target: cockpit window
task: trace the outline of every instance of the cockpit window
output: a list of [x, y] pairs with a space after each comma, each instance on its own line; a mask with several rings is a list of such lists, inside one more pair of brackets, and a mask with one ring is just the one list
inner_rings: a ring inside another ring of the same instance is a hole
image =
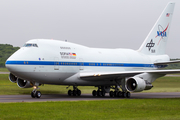
[[24, 47], [39, 47], [37, 46], [39, 45], [35, 44], [28, 43], [23, 46]]
[[38, 47], [37, 44], [33, 44], [33, 47]]
[[33, 45], [31, 44], [25, 44], [24, 47], [31, 47]]

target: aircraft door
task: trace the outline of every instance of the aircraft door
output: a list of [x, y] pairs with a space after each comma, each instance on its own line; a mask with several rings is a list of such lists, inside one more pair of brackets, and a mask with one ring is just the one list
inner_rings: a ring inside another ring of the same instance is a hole
[[84, 62], [82, 58], [79, 59], [80, 65], [79, 71], [80, 70], [84, 70]]
[[59, 70], [59, 59], [60, 58], [56, 57], [54, 59], [54, 70]]

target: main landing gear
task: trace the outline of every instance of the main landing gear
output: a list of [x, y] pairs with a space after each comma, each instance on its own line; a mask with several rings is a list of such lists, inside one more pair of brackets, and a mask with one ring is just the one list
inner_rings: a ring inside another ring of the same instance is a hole
[[[109, 93], [109, 96], [112, 97], [117, 97], [126, 98], [130, 98], [131, 95], [130, 92], [124, 91], [120, 91], [117, 86], [115, 88], [113, 87], [109, 87], [109, 88], [104, 86], [99, 86], [97, 91], [95, 90], [92, 91], [92, 95], [95, 96], [99, 96], [100, 98], [100, 96], [104, 97], [105, 95], [105, 93]], [[114, 91], [110, 91], [110, 88], [113, 89], [116, 89]]]
[[126, 92], [118, 91], [110, 91], [109, 94], [110, 97], [117, 97], [126, 98], [130, 98], [131, 95], [130, 92]]
[[105, 91], [101, 86], [99, 86], [97, 91], [95, 90], [92, 91], [92, 95], [95, 96], [103, 96], [104, 97], [106, 92]]
[[31, 97], [34, 98], [40, 98], [42, 94], [40, 93], [42, 92], [36, 90], [39, 89], [38, 86], [34, 86], [34, 88], [32, 92], [31, 93]]
[[81, 94], [81, 90], [78, 89], [77, 86], [73, 86], [73, 90], [68, 90], [68, 95], [71, 96], [80, 96]]

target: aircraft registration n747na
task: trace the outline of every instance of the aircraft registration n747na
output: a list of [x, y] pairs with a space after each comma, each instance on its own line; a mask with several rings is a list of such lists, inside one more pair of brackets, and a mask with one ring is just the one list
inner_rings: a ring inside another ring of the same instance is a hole
[[79, 96], [81, 95], [81, 91], [78, 88], [78, 86], [94, 86], [98, 89], [92, 91], [93, 96], [105, 96], [105, 93], [109, 93], [110, 97], [130, 97], [130, 92], [140, 92], [144, 90], [148, 90], [152, 88], [152, 83], [158, 78], [170, 73], [180, 73], [179, 69], [175, 70], [173, 69], [169, 70], [165, 70], [161, 69], [172, 63], [180, 62], [180, 61], [170, 61], [169, 56], [165, 52], [165, 47], [168, 39], [171, 20], [172, 19], [174, 7], [175, 3], [169, 3], [164, 10], [148, 35], [138, 50], [126, 49], [111, 49], [91, 48], [84, 46], [68, 42], [55, 40], [41, 39], [36, 39], [30, 40], [22, 47], [11, 56], [7, 60], [5, 64], [7, 68], [10, 72], [9, 78], [11, 82], [17, 82], [17, 85], [22, 88], [27, 88], [32, 87], [34, 88], [31, 94], [32, 98], [41, 98], [41, 92], [36, 90], [39, 88], [37, 87], [43, 84], [62, 85], [73, 86], [73, 90], [68, 90], [68, 95]]

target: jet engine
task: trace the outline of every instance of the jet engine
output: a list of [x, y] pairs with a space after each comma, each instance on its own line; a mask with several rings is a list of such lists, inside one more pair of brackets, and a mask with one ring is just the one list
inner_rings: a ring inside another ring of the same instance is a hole
[[145, 80], [142, 79], [138, 77], [130, 77], [132, 78], [128, 78], [126, 81], [126, 89], [131, 92], [140, 92], [144, 90], [145, 90], [146, 86], [146, 84]]
[[17, 85], [21, 88], [29, 88], [33, 87], [33, 84], [29, 81], [18, 78], [17, 81]]
[[11, 73], [9, 75], [9, 80], [14, 83], [18, 82], [17, 81], [17, 77], [15, 76]]

